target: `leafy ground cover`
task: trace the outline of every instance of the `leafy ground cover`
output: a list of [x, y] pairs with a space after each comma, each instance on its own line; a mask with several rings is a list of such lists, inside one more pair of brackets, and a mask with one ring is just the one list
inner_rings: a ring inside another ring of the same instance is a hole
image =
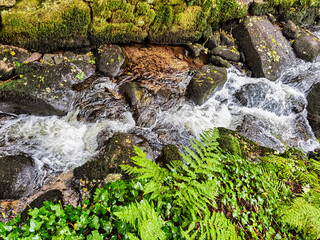
[[320, 191], [319, 184], [320, 164], [318, 160], [298, 159], [291, 157], [290, 152], [296, 149], [288, 149], [287, 157], [267, 157], [252, 161], [225, 152], [220, 149], [218, 143], [219, 133], [217, 129], [205, 132], [202, 136], [202, 141], [191, 140], [193, 149], [186, 149], [187, 155], [182, 154], [184, 161], [179, 160], [173, 161], [165, 167], [161, 167], [156, 163], [148, 159], [143, 151], [138, 148], [135, 149], [137, 154], [132, 160], [138, 167], [122, 166], [125, 171], [135, 177], [130, 180], [122, 180], [109, 183], [102, 189], [96, 189], [93, 199], [84, 201], [79, 207], [67, 206], [45, 202], [43, 207], [29, 211], [30, 218], [22, 222], [20, 216], [6, 224], [0, 222], [0, 239], [140, 239], [144, 240], [155, 239], [314, 239], [320, 238]]

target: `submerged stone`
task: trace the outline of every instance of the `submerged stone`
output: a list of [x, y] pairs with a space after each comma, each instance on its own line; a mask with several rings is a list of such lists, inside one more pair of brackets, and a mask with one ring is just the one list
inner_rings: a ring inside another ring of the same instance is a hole
[[214, 66], [209, 65], [205, 65], [197, 72], [190, 82], [188, 88], [188, 95], [190, 99], [194, 101], [196, 105], [202, 105], [213, 93], [215, 89], [223, 85], [227, 80], [227, 72], [225, 68], [222, 68]]

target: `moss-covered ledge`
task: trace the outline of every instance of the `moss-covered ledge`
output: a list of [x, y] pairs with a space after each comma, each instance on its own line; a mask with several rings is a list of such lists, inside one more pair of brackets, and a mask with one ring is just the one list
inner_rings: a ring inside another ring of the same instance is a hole
[[320, 5], [318, 0], [268, 0], [264, 1], [242, 0], [18, 0], [14, 1], [8, 0], [1, 7], [0, 43], [14, 45], [28, 49], [43, 52], [49, 52], [61, 49], [80, 48], [89, 46], [95, 48], [104, 43], [121, 43], [148, 42], [162, 44], [183, 44], [207, 39], [213, 30], [218, 29], [221, 24], [230, 20], [242, 18], [248, 14], [248, 10], [254, 14], [265, 14], [270, 12], [300, 21], [312, 22], [320, 17], [319, 10]]
[[13, 7], [1, 11], [1, 19], [0, 42], [4, 44], [9, 44], [43, 52], [53, 51], [58, 49], [86, 47], [90, 45], [96, 47], [103, 43], [125, 43], [149, 41], [153, 43], [178, 44], [198, 41], [204, 35], [208, 36], [211, 32], [211, 26], [217, 26], [219, 22], [242, 17], [247, 14], [247, 7], [236, 0], [223, 0], [218, 2], [214, 0], [89, 0], [18, 0]]

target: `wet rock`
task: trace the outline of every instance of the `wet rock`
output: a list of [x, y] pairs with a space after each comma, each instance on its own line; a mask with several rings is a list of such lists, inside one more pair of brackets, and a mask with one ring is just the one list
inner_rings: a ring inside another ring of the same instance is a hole
[[210, 50], [219, 46], [220, 44], [220, 37], [219, 32], [215, 32], [212, 36], [211, 35], [205, 44], [205, 47], [209, 49]]
[[78, 48], [88, 46], [90, 43], [88, 37], [89, 24], [91, 24], [90, 9], [88, 5], [83, 1], [74, 0], [74, 1], [65, 0], [57, 1], [42, 1], [36, 1], [22, 0], [8, 11], [3, 11], [1, 14], [1, 21], [2, 25], [0, 33], [0, 41], [3, 43], [8, 43], [28, 49], [35, 50], [42, 52], [51, 52], [58, 49], [69, 48]]
[[99, 47], [97, 51], [98, 51], [96, 58], [96, 65], [98, 70], [102, 72], [111, 77], [115, 77], [119, 75], [122, 64], [124, 63], [125, 57], [122, 50], [119, 46], [115, 45], [104, 45]]
[[267, 13], [268, 18], [272, 24], [274, 24], [278, 21], [277, 20], [273, 14], [269, 13], [268, 15]]
[[285, 25], [282, 31], [284, 36], [290, 39], [295, 39], [298, 35], [301, 32], [299, 27], [290, 20], [285, 24]]
[[254, 16], [247, 16], [244, 20], [234, 31], [234, 35], [239, 43], [241, 50], [245, 53], [246, 62], [253, 73], [255, 77], [265, 77], [273, 81], [274, 81], [280, 77], [281, 72], [285, 64], [287, 64], [295, 57], [288, 41], [284, 37], [279, 27], [272, 24], [266, 16], [262, 17]]
[[204, 47], [202, 45], [198, 44], [188, 44], [187, 43], [186, 48], [189, 52], [191, 57], [194, 58], [195, 58], [199, 57], [204, 50]]
[[259, 160], [259, 158], [263, 156], [267, 156], [270, 154], [274, 152], [274, 150], [270, 148], [264, 147], [255, 142], [240, 134], [236, 131], [220, 127], [218, 128], [219, 132], [219, 137], [217, 140], [218, 144], [219, 142], [219, 147], [224, 151], [232, 154], [235, 155], [252, 160]]
[[311, 91], [308, 93], [307, 98], [308, 104], [307, 109], [308, 113], [307, 118], [317, 138], [320, 138], [320, 103], [319, 105], [320, 99], [320, 83], [318, 83], [313, 86]]
[[3, 108], [7, 112], [18, 114], [52, 115], [65, 115], [71, 108], [71, 106], [76, 94], [73, 88], [74, 84], [82, 82], [89, 77], [94, 74], [95, 70], [90, 63], [78, 61], [57, 64], [59, 65], [50, 65], [37, 62], [21, 65], [17, 73], [21, 75], [21, 78], [4, 83], [0, 85], [0, 102], [5, 104], [0, 104], [0, 112]]
[[78, 117], [87, 121], [92, 122], [100, 121], [104, 119], [113, 120], [118, 120], [123, 119], [124, 116], [129, 109], [129, 105], [125, 101], [125, 100], [118, 91], [118, 86], [110, 78], [106, 77], [96, 77], [94, 76], [81, 84], [74, 86], [75, 89], [80, 92], [77, 96], [74, 104], [75, 108], [79, 109]]
[[32, 193], [36, 188], [35, 184], [36, 176], [37, 175], [33, 160], [29, 157], [21, 155], [16, 156], [10, 156], [0, 157], [0, 167], [1, 165], [0, 172], [0, 199], [17, 199], [21, 197], [26, 196]]
[[54, 58], [55, 54], [44, 54], [42, 60], [46, 62], [47, 63], [54, 64]]
[[138, 83], [132, 82], [126, 82], [120, 86], [120, 91], [127, 99], [131, 107], [137, 108], [145, 106], [149, 104], [148, 98], [146, 98], [147, 92], [147, 90], [141, 87]]
[[301, 35], [296, 38], [293, 44], [293, 49], [294, 47], [295, 52], [298, 57], [308, 61], [313, 62], [319, 54], [320, 52], [320, 40], [315, 36], [311, 34], [303, 33]]
[[221, 45], [223, 46], [232, 47], [234, 46], [234, 42], [224, 33], [222, 32], [220, 35]]
[[195, 102], [195, 104], [200, 105], [202, 104], [209, 98], [216, 88], [218, 88], [224, 84], [227, 80], [227, 72], [225, 68], [216, 67], [216, 66], [205, 65], [197, 72], [190, 82], [188, 88], [188, 94], [189, 98]]
[[174, 161], [180, 160], [181, 161], [183, 160], [182, 156], [180, 154], [179, 150], [177, 146], [173, 144], [167, 144], [167, 145], [163, 147], [162, 152], [160, 156], [157, 160], [157, 161], [161, 167], [164, 167], [169, 164], [173, 162]]
[[210, 63], [211, 63], [219, 67], [223, 67], [228, 68], [232, 65], [229, 62], [218, 56], [216, 56], [212, 55], [212, 57], [211, 55], [209, 59]]
[[37, 198], [27, 205], [27, 206], [23, 211], [21, 214], [21, 218], [23, 222], [24, 221], [28, 218], [28, 211], [31, 209], [38, 208], [38, 209], [42, 207], [44, 205], [43, 202], [46, 201], [50, 201], [56, 204], [60, 203], [63, 204], [63, 195], [61, 191], [57, 189], [53, 189], [46, 192], [37, 197]]
[[213, 49], [209, 52], [210, 55], [219, 56], [223, 58], [224, 59], [237, 62], [240, 61], [240, 53], [234, 48], [230, 48], [219, 46]]
[[0, 45], [0, 80], [6, 80], [14, 76], [17, 67], [21, 67], [20, 66], [31, 54], [31, 53], [24, 49], [19, 48], [12, 46], [4, 45]]
[[131, 160], [132, 157], [136, 155], [134, 151], [134, 146], [137, 146], [146, 152], [148, 155], [152, 153], [152, 149], [148, 142], [142, 137], [138, 135], [122, 133], [115, 133], [105, 144], [105, 148], [102, 155], [96, 159], [88, 162], [83, 165], [79, 167], [74, 169], [74, 176], [75, 180], [81, 179], [85, 181], [88, 180], [92, 181], [93, 180], [104, 179], [108, 175], [112, 173], [118, 173], [122, 174], [127, 177], [126, 173], [122, 171], [120, 166], [125, 164], [129, 165], [134, 166]]

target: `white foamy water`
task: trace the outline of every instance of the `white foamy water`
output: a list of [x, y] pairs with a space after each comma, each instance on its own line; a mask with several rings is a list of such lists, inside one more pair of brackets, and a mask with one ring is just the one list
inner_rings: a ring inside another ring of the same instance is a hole
[[191, 103], [184, 102], [168, 111], [163, 112], [159, 117], [158, 121], [163, 126], [167, 126], [180, 132], [182, 128], [190, 132], [197, 137], [205, 130], [216, 127], [223, 127], [236, 130], [253, 140], [258, 142], [263, 145], [281, 150], [285, 150], [285, 145], [298, 147], [306, 151], [310, 151], [319, 146], [318, 142], [315, 138], [311, 128], [306, 118], [307, 114], [305, 109], [307, 102], [304, 94], [296, 88], [285, 85], [280, 82], [273, 82], [263, 78], [250, 78], [245, 76], [234, 68], [228, 71], [228, 80], [221, 90], [217, 91], [207, 102], [200, 106], [196, 106]]
[[125, 113], [120, 120], [113, 121], [107, 120], [95, 123], [84, 123], [76, 120], [77, 112], [73, 112], [64, 117], [51, 116], [49, 117], [27, 116], [20, 116], [16, 119], [6, 122], [0, 129], [0, 155], [17, 154], [25, 153], [31, 156], [34, 160], [39, 170], [43, 170], [44, 167], [54, 171], [66, 171], [71, 170], [78, 166], [80, 166], [95, 155], [97, 150], [97, 135], [103, 130], [108, 130], [109, 132], [122, 131], [128, 131], [134, 127], [135, 123], [130, 113]]

